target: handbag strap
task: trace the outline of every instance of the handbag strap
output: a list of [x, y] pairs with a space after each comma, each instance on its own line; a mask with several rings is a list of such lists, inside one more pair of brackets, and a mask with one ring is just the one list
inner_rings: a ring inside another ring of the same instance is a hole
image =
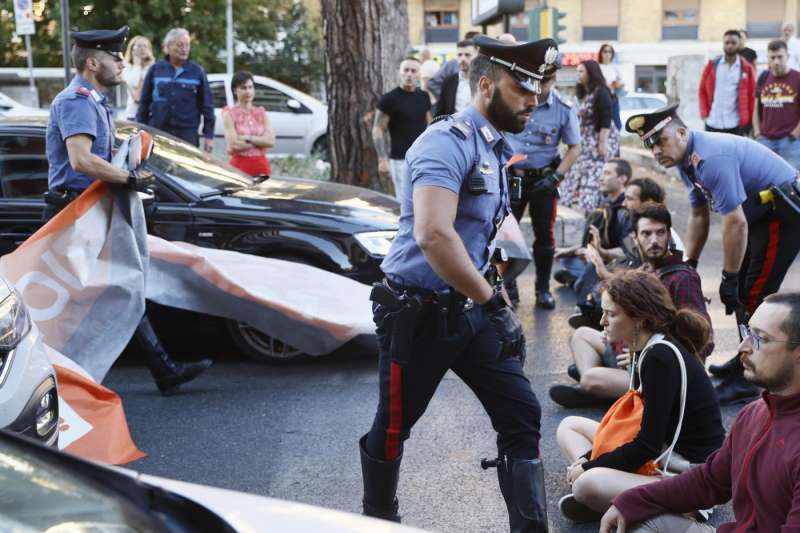
[[653, 345], [662, 344], [670, 347], [677, 358], [681, 374], [681, 382], [680, 405], [678, 422], [676, 428], [671, 444], [654, 462], [658, 464], [664, 459], [663, 468], [659, 470], [662, 474], [666, 474], [673, 451], [681, 432], [685, 411], [688, 385], [687, 384], [687, 373], [684, 360], [678, 348], [672, 343], [665, 339], [663, 334], [657, 334], [652, 337], [639, 357], [636, 367], [637, 373], [639, 377], [639, 391], [641, 391], [641, 367], [646, 354]]

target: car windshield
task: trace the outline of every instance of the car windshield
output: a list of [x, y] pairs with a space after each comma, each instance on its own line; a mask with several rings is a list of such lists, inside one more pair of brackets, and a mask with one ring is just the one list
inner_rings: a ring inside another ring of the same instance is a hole
[[33, 453], [23, 446], [4, 439], [0, 444], [0, 485], [2, 489], [0, 500], [0, 531], [64, 533], [69, 532], [105, 532], [124, 533], [165, 531], [161, 525], [114, 491], [55, 462], [47, 461], [41, 454]]
[[[153, 152], [148, 161], [148, 165], [168, 175], [182, 187], [196, 195], [202, 197], [243, 189], [253, 185], [253, 180], [249, 176], [184, 142], [164, 135], [156, 134]], [[132, 127], [118, 128], [117, 133], [121, 141], [135, 131]]]

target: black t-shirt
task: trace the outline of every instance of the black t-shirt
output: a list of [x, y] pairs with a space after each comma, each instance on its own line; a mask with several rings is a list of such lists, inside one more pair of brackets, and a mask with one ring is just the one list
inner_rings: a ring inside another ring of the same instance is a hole
[[377, 106], [379, 110], [390, 116], [388, 125], [391, 141], [390, 159], [404, 159], [406, 152], [416, 139], [427, 127], [426, 113], [431, 109], [430, 98], [427, 93], [418, 88], [410, 92], [397, 87], [381, 97]]

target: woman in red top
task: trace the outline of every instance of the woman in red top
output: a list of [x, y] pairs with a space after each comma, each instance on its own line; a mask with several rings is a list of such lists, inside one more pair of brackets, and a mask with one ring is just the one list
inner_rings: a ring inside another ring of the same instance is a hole
[[234, 74], [231, 84], [237, 104], [223, 109], [224, 125], [224, 133], [230, 157], [229, 164], [252, 176], [271, 176], [271, 167], [266, 155], [266, 150], [275, 144], [275, 134], [269, 122], [266, 110], [262, 107], [253, 105], [255, 91], [252, 74], [245, 71], [240, 71]]

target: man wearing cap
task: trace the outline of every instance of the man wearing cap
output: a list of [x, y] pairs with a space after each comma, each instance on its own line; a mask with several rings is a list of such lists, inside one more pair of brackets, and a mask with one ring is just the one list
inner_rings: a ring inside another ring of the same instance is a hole
[[[779, 156], [754, 140], [731, 135], [688, 130], [676, 113], [677, 103], [648, 114], [635, 115], [627, 121], [626, 130], [637, 133], [663, 167], [677, 167], [689, 192], [690, 210], [685, 241], [685, 253], [691, 266], [696, 266], [708, 236], [711, 209], [722, 216], [722, 236], [724, 255], [719, 294], [727, 314], [737, 313], [737, 320], [746, 321], [767, 295], [778, 291], [785, 275], [800, 250], [800, 240], [796, 236], [798, 224], [788, 223], [777, 216], [771, 205], [760, 203], [759, 192], [791, 183], [797, 179], [797, 171]], [[721, 404], [728, 404], [751, 399], [759, 395], [759, 389], [743, 379], [743, 368], [738, 355], [724, 365], [709, 370], [726, 378], [716, 389]]]
[[[46, 148], [49, 167], [48, 180], [49, 191], [45, 196], [47, 204], [43, 215], [48, 221], [97, 179], [114, 185], [123, 185], [133, 188], [140, 188], [154, 182], [152, 174], [144, 170], [125, 171], [110, 164], [115, 132], [111, 106], [103, 93], [122, 82], [123, 60], [121, 52], [128, 30], [127, 26], [118, 30], [97, 30], [71, 33], [74, 43], [71, 55], [77, 74], [66, 88], [58, 94], [51, 105], [47, 129]], [[147, 318], [144, 315], [134, 335], [142, 346], [146, 362], [162, 395], [173, 394], [181, 384], [193, 379], [212, 363], [208, 360], [186, 364], [174, 362], [161, 344]]]
[[404, 441], [426, 408], [444, 374], [451, 369], [475, 392], [486, 410], [497, 434], [498, 460], [485, 462], [485, 467], [497, 466], [501, 491], [506, 501], [512, 532], [547, 532], [546, 504], [543, 467], [539, 452], [541, 408], [523, 371], [525, 344], [521, 324], [504, 296], [501, 281], [491, 263], [498, 226], [510, 213], [507, 163], [513, 152], [501, 131], [521, 133], [537, 104], [541, 80], [557, 57], [557, 44], [551, 39], [513, 46], [481, 35], [474, 42], [480, 49], [470, 68], [471, 104], [462, 112], [434, 122], [414, 143], [405, 156], [409, 178], [402, 192], [400, 228], [382, 265], [386, 280], [374, 286], [371, 298], [379, 341], [379, 371], [380, 397], [372, 428], [359, 442], [364, 486], [363, 510], [366, 515], [399, 521], [396, 493]]
[[[519, 221], [528, 205], [534, 234], [533, 255], [536, 272], [536, 306], [546, 309], [555, 309], [555, 304], [549, 285], [555, 249], [554, 229], [558, 199], [558, 185], [580, 153], [581, 138], [577, 114], [570, 104], [564, 100], [555, 88], [556, 72], [561, 63], [557, 60], [546, 73], [541, 85], [539, 103], [522, 133], [509, 135], [513, 150], [527, 157], [513, 166], [514, 172], [522, 178], [522, 193], [520, 202], [512, 202], [512, 212]], [[559, 153], [559, 146], [561, 142], [567, 145], [567, 150], [562, 159]], [[509, 292], [513, 296], [516, 292], [516, 283], [512, 282]]]

